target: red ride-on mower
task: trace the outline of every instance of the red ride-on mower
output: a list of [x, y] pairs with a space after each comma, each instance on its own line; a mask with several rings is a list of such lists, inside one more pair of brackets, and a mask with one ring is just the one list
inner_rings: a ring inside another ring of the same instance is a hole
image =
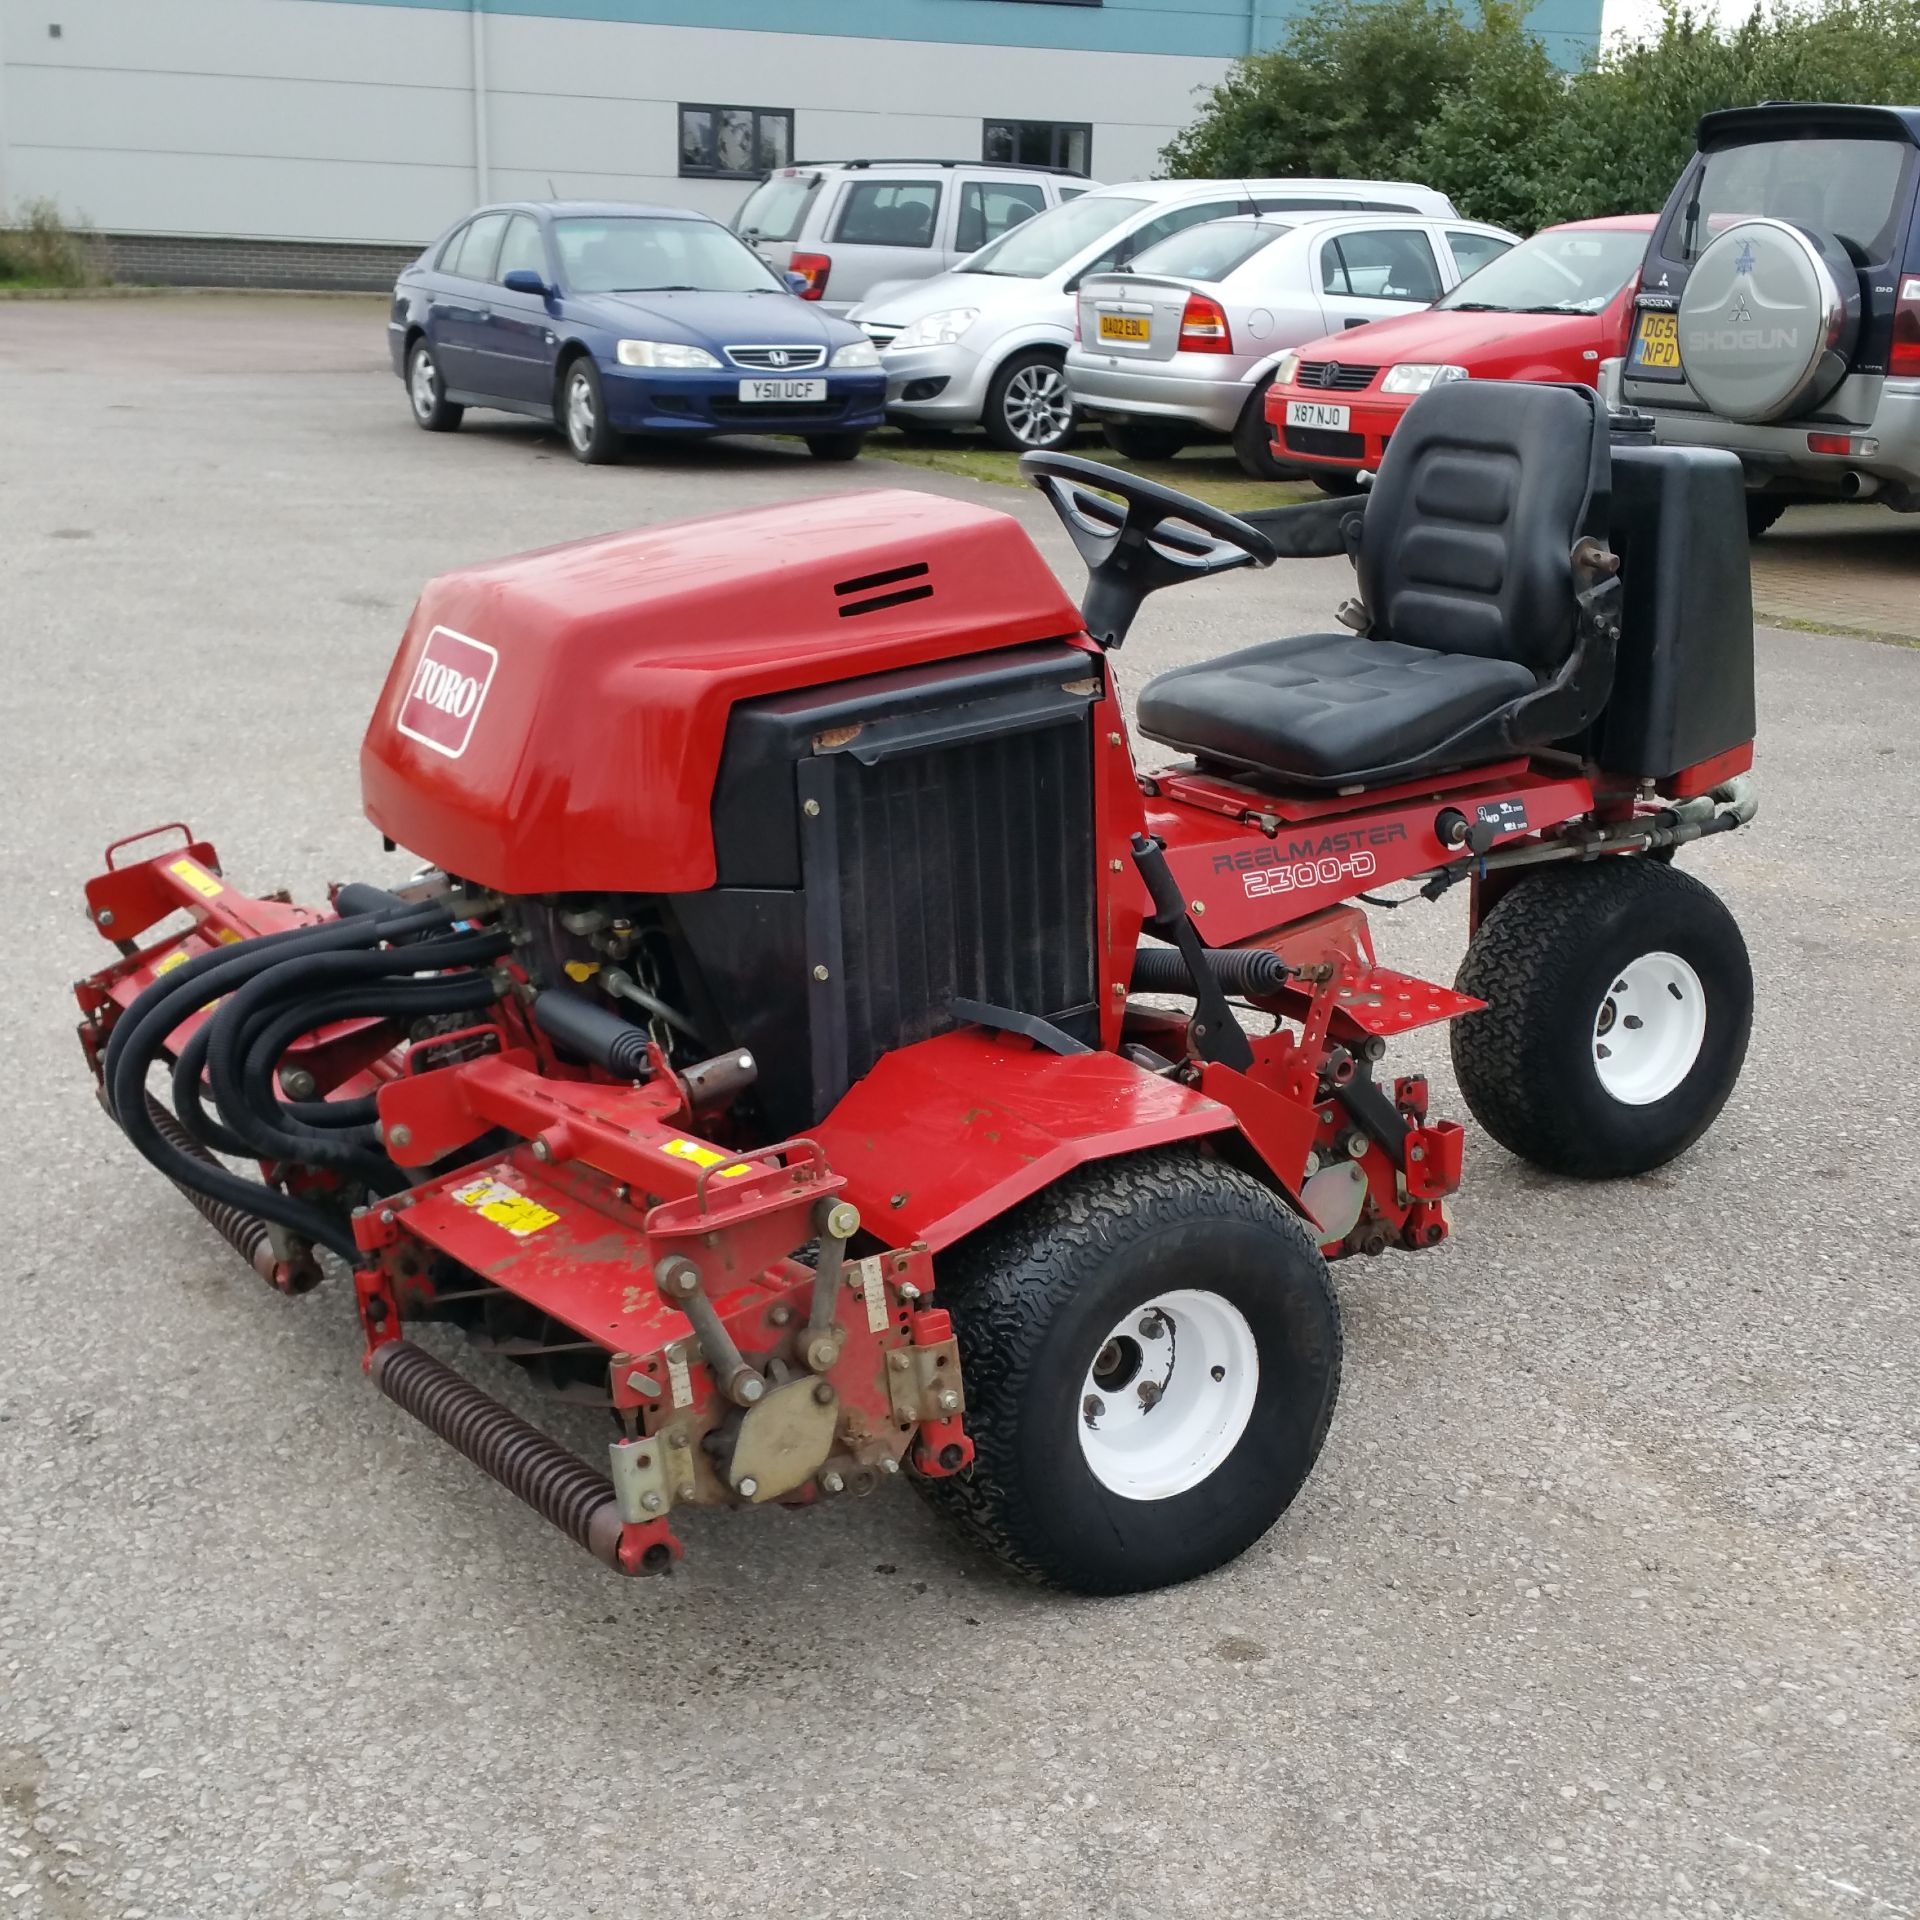
[[[592, 540], [444, 576], [420, 600], [364, 741], [361, 772], [371, 821], [434, 867], [399, 893], [343, 885], [324, 911], [238, 893], [204, 841], [109, 860], [86, 899], [123, 958], [79, 987], [84, 1046], [120, 1127], [274, 1286], [296, 1293], [346, 1263], [379, 1388], [614, 1568], [652, 1573], [679, 1556], [675, 1509], [845, 1499], [902, 1470], [962, 1532], [1021, 1570], [1086, 1593], [1146, 1589], [1211, 1570], [1258, 1540], [1303, 1484], [1329, 1427], [1342, 1351], [1328, 1260], [1442, 1242], [1463, 1157], [1461, 1125], [1429, 1116], [1426, 1079], [1382, 1066], [1390, 1042], [1448, 1021], [1467, 1104], [1511, 1151], [1570, 1176], [1633, 1174], [1682, 1152], [1728, 1098], [1747, 1040], [1752, 985], [1741, 935], [1713, 894], [1671, 864], [1674, 849], [1751, 817], [1752, 659], [1741, 474], [1731, 455], [1620, 442], [1584, 390], [1463, 382], [1421, 398], [1396, 434], [1371, 494], [1237, 518], [1131, 476], [1058, 455], [1026, 460], [1091, 569], [1079, 614], [1012, 518], [928, 495], [870, 492]], [[1139, 700], [1139, 731], [1183, 757], [1140, 774], [1106, 661], [1149, 591], [1239, 566], [1346, 551], [1359, 576], [1340, 631], [1278, 640], [1159, 677]], [[554, 1443], [406, 1336], [437, 1319], [612, 1415], [608, 1472]], [[1410, 881], [1419, 895], [1469, 888], [1473, 940], [1451, 989], [1378, 965], [1360, 901]]]

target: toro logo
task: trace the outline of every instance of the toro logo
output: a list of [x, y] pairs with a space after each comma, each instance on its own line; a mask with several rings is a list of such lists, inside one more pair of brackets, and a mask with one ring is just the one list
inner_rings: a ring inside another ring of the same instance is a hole
[[396, 723], [400, 732], [448, 758], [458, 758], [465, 752], [499, 661], [495, 648], [438, 625], [430, 633], [416, 665]]

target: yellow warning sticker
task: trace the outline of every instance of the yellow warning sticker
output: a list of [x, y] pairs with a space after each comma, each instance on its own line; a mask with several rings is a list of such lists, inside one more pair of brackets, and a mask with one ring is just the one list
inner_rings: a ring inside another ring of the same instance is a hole
[[560, 1216], [502, 1182], [491, 1178], [484, 1178], [452, 1191], [453, 1198], [516, 1237], [528, 1237], [558, 1223]]
[[159, 976], [185, 964], [189, 955], [183, 950], [175, 950], [156, 963], [153, 970], [155, 975]]
[[240, 944], [245, 937], [233, 928], [222, 927], [216, 930], [215, 937], [220, 944]]
[[[735, 1157], [695, 1141], [678, 1136], [668, 1139], [662, 1147], [664, 1152], [689, 1161], [705, 1169], [721, 1165]], [[747, 1164], [729, 1165], [718, 1177], [725, 1178], [742, 1177], [753, 1171]]]
[[168, 871], [205, 897], [214, 898], [224, 891], [222, 884], [194, 861], [183, 858], [169, 864]]

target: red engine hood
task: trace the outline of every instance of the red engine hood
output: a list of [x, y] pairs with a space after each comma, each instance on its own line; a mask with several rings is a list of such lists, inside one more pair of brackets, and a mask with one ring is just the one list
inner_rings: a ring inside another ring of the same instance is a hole
[[[1598, 355], [1621, 350], [1610, 342], [1618, 327], [1615, 301], [1599, 315], [1551, 315], [1426, 311], [1379, 321], [1318, 340], [1299, 349], [1303, 359], [1335, 359], [1389, 366], [1406, 362], [1461, 365], [1477, 378], [1541, 378], [1595, 383]], [[1596, 359], [1582, 357], [1590, 349]]]
[[998, 512], [921, 493], [883, 490], [731, 513], [584, 541], [448, 573], [428, 584], [413, 613], [362, 744], [364, 810], [383, 834], [451, 873], [504, 892], [699, 890], [715, 881], [710, 805], [730, 708], [737, 699], [1080, 632], [1080, 617], [1017, 521]]

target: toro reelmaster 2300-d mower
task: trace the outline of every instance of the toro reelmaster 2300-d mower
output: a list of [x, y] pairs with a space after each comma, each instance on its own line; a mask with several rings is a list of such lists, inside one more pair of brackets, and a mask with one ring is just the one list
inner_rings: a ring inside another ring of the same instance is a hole
[[[441, 577], [417, 606], [363, 745], [364, 798], [373, 824], [433, 867], [399, 893], [343, 885], [326, 911], [239, 893], [203, 840], [118, 858], [86, 890], [92, 919], [124, 957], [79, 987], [84, 1046], [118, 1125], [277, 1288], [304, 1291], [334, 1255], [351, 1270], [372, 1376], [386, 1394], [615, 1569], [645, 1574], [674, 1563], [676, 1509], [846, 1499], [903, 1470], [964, 1533], [1019, 1569], [1086, 1593], [1145, 1589], [1211, 1570], [1261, 1537], [1303, 1484], [1329, 1427], [1342, 1351], [1329, 1259], [1441, 1243], [1462, 1164], [1462, 1126], [1429, 1116], [1426, 1080], [1382, 1069], [1388, 1044], [1444, 1021], [1471, 1110], [1514, 1153], [1570, 1176], [1629, 1175], [1679, 1154], [1716, 1116], [1743, 1062], [1752, 992], [1743, 940], [1717, 897], [1670, 863], [1674, 849], [1751, 816], [1752, 644], [1740, 471], [1730, 455], [1626, 443], [1583, 391], [1461, 383], [1411, 408], [1369, 494], [1237, 518], [1131, 476], [1059, 455], [1025, 462], [1091, 568], [1078, 613], [1013, 518], [919, 493], [871, 492], [600, 538]], [[1278, 640], [1160, 676], [1138, 700], [1139, 730], [1182, 761], [1137, 773], [1107, 660], [1148, 591], [1235, 567], [1346, 551], [1359, 576], [1340, 631]], [[612, 1417], [608, 1471], [553, 1442], [406, 1336], [424, 1320], [443, 1320]], [[1471, 889], [1473, 941], [1451, 989], [1378, 966], [1358, 897], [1405, 882]]]

